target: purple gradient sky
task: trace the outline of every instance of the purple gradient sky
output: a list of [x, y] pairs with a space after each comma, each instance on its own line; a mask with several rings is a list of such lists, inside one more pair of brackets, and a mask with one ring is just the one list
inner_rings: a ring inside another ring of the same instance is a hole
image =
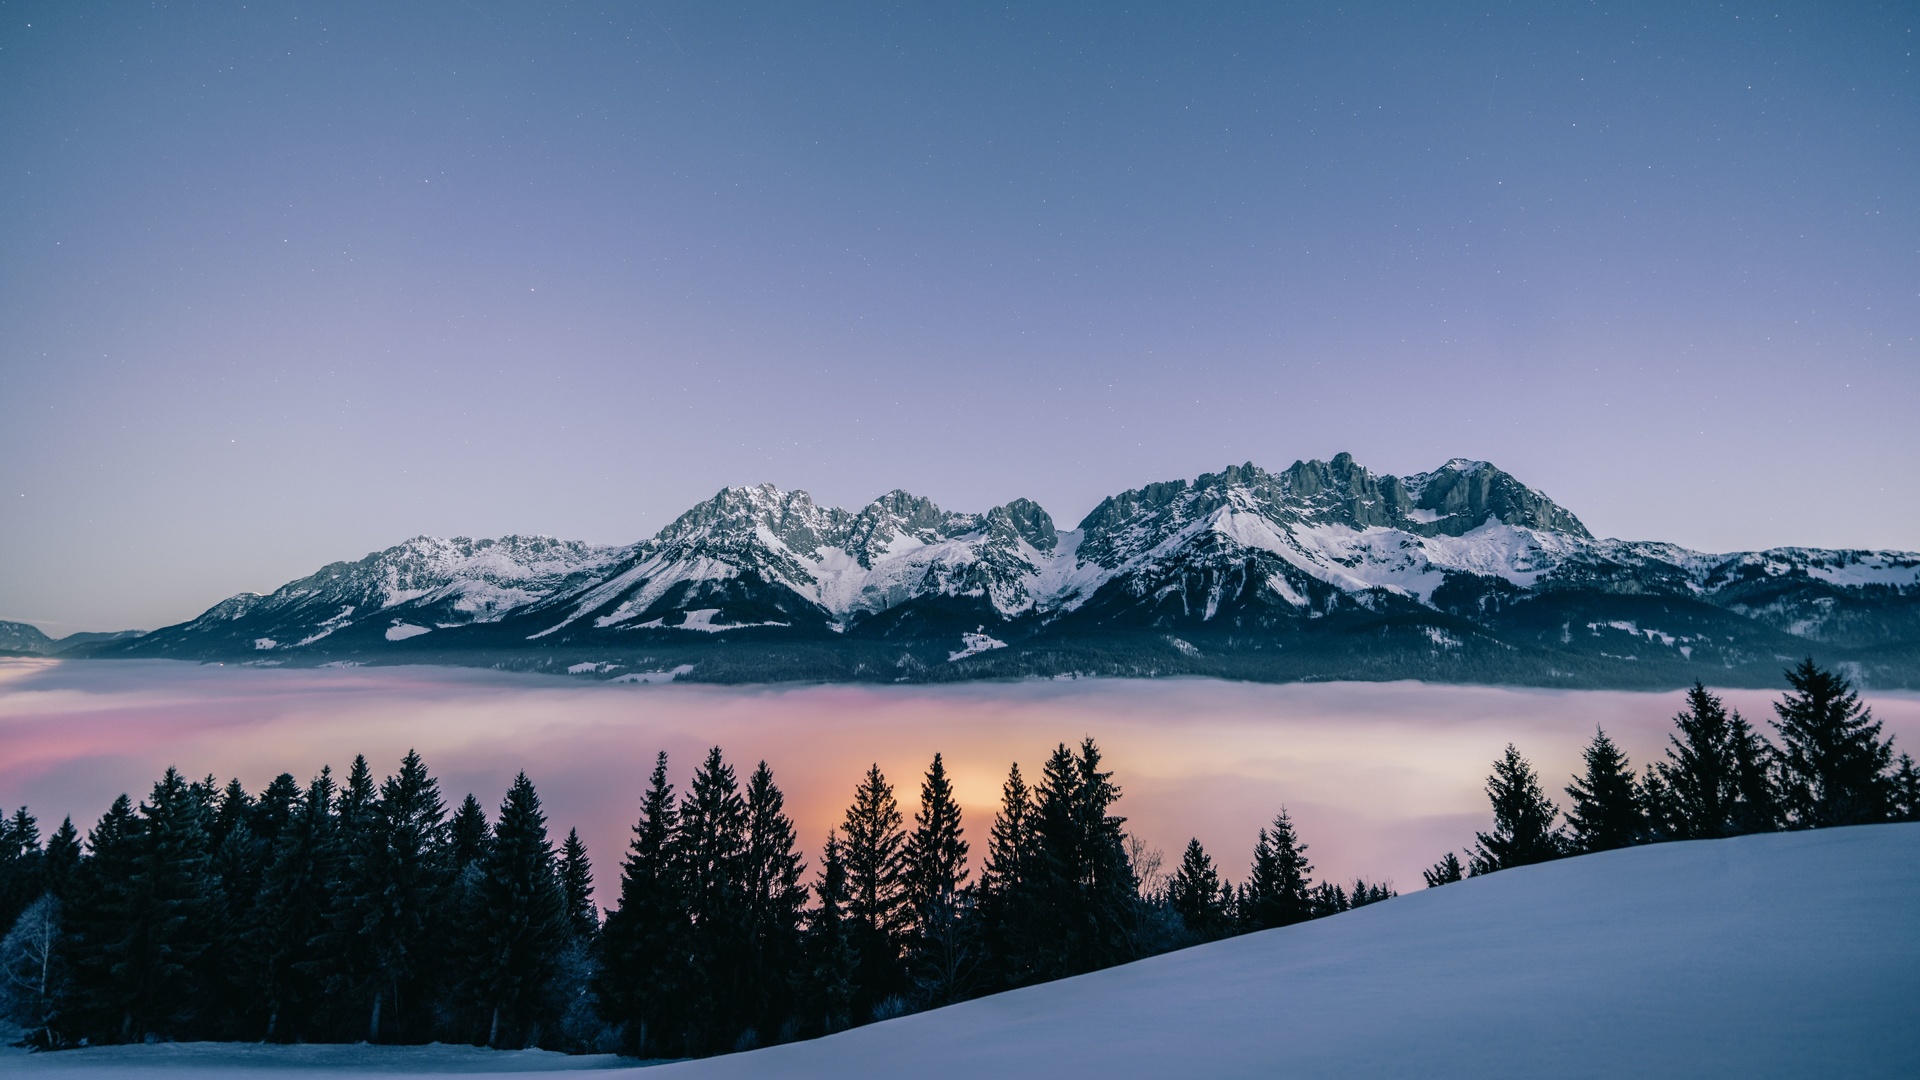
[[1105, 493], [1250, 459], [1273, 468], [1349, 449], [1373, 469], [1406, 473], [1461, 455], [1492, 459], [1569, 506], [1599, 532], [1721, 550], [1783, 544], [1920, 547], [1913, 403], [1920, 400], [1920, 112], [1914, 56], [1920, 9], [1910, 4], [1435, 5], [1012, 6], [584, 5], [422, 0], [411, 4], [0, 5], [0, 614], [64, 632], [161, 624], [417, 534], [545, 533], [609, 543], [639, 540], [724, 484], [772, 481], [851, 506], [898, 485], [967, 511], [1028, 495], [1070, 526]]
[[[1054, 744], [1094, 735], [1124, 792], [1118, 808], [1141, 839], [1176, 858], [1189, 836], [1198, 837], [1235, 881], [1243, 875], [1258, 829], [1286, 805], [1326, 879], [1389, 878], [1405, 889], [1420, 887], [1420, 871], [1489, 823], [1483, 784], [1491, 762], [1511, 740], [1535, 763], [1555, 801], [1598, 724], [1640, 765], [1662, 752], [1680, 693], [1571, 692], [1393, 683], [1259, 685], [1209, 680], [1097, 680], [927, 687], [636, 687], [457, 669], [266, 670], [157, 661], [0, 661], [0, 806], [30, 805], [48, 831], [69, 814], [84, 831], [119, 792], [142, 796], [169, 763], [193, 775], [237, 776], [255, 791], [281, 770], [305, 779], [327, 762], [341, 773], [357, 751], [384, 775], [411, 746], [419, 749], [453, 803], [472, 790], [493, 813], [515, 771], [525, 769], [540, 790], [558, 835], [578, 826], [605, 883], [614, 878], [656, 750], [668, 750], [680, 789], [705, 748], [718, 742], [739, 771], [767, 759], [810, 853], [838, 821], [867, 762], [878, 762], [911, 813], [926, 764], [940, 750], [952, 774], [977, 857], [1009, 763], [1018, 759], [1030, 781]], [[1869, 694], [1873, 709], [1903, 749], [1920, 739], [1920, 694]], [[1764, 731], [1777, 693], [1733, 690], [1724, 697]]]

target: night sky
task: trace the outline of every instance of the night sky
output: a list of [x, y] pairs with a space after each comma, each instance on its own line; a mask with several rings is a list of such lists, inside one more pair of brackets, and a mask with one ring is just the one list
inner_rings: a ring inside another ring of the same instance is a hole
[[1596, 533], [1730, 550], [1783, 544], [1920, 548], [1920, 79], [1920, 5], [1164, 5], [541, 5], [505, 2], [100, 4], [0, 2], [0, 610], [52, 632], [154, 626], [418, 534], [541, 533], [608, 543], [640, 540], [724, 485], [770, 481], [849, 507], [900, 486], [962, 511], [1030, 496], [1068, 526], [1112, 491], [1250, 460], [1273, 469], [1346, 450], [1374, 470], [1407, 474], [1461, 455], [1494, 461], [1578, 513]]

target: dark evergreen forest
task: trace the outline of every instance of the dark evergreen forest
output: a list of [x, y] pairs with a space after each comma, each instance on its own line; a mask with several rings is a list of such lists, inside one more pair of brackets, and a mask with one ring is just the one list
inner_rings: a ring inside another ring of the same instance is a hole
[[[532, 782], [519, 775], [491, 816], [472, 794], [451, 809], [425, 764], [411, 752], [382, 781], [357, 757], [342, 780], [326, 769], [303, 785], [284, 773], [257, 792], [168, 770], [142, 802], [120, 796], [83, 838], [69, 819], [45, 839], [25, 807], [0, 827], [0, 1004], [39, 1049], [151, 1040], [455, 1042], [660, 1057], [708, 1055], [819, 1035], [908, 1012], [1089, 971], [1201, 942], [1338, 913], [1395, 895], [1388, 884], [1316, 882], [1305, 845], [1283, 807], [1260, 834], [1241, 883], [1231, 885], [1208, 852], [1191, 840], [1173, 868], [1135, 842], [1114, 810], [1121, 791], [1093, 739], [1056, 747], [1031, 781], [1014, 765], [986, 834], [968, 836], [941, 756], [928, 765], [911, 815], [877, 765], [864, 772], [816, 867], [805, 866], [781, 790], [765, 761], [742, 775], [715, 746], [677, 792], [659, 755], [617, 876], [593, 901], [593, 868], [575, 832], [555, 840]], [[1563, 815], [1525, 758], [1510, 746], [1487, 781], [1494, 822], [1462, 859], [1451, 853], [1425, 875], [1429, 886], [1544, 860], [1633, 844], [1920, 817], [1920, 779], [1842, 677], [1807, 662], [1788, 674], [1793, 688], [1775, 707], [1776, 744], [1696, 685], [1662, 759], [1638, 774], [1603, 732], [1595, 734]]]

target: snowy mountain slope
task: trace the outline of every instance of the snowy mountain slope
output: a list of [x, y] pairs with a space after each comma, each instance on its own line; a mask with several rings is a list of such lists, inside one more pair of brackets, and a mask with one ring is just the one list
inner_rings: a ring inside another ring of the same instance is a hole
[[1109, 970], [860, 1028], [824, 1039], [665, 1067], [664, 1078], [1023, 1077], [1541, 1077], [1909, 1077], [1920, 1057], [1920, 918], [1920, 824], [1874, 826], [1641, 847], [1513, 870], [1408, 895], [1331, 918], [1185, 950]]
[[544, 637], [590, 617], [594, 629], [684, 626], [679, 615], [692, 610], [718, 610], [711, 626], [794, 626], [843, 628], [850, 619], [930, 595], [983, 597], [1003, 618], [1033, 607], [1032, 587], [1057, 544], [1053, 522], [1039, 506], [1022, 499], [977, 516], [943, 511], [926, 499], [895, 490], [855, 513], [817, 506], [805, 492], [786, 492], [765, 484], [755, 488], [730, 488], [693, 509], [633, 551], [613, 572], [580, 590], [529, 610], [559, 609], [565, 613], [535, 635]]
[[[1270, 473], [1251, 464], [1114, 494], [1068, 531], [1024, 498], [979, 514], [957, 513], [897, 490], [852, 513], [770, 485], [722, 490], [643, 542], [619, 549], [513, 537], [498, 541], [417, 539], [354, 563], [335, 564], [266, 596], [244, 594], [138, 642], [91, 647], [93, 655], [149, 655], [305, 663], [436, 661], [619, 675], [692, 666], [695, 679], [933, 679], [1073, 674], [1209, 674], [1245, 678], [1405, 677], [1575, 685], [1668, 686], [1693, 681], [1775, 683], [1781, 661], [1815, 651], [1880, 686], [1920, 685], [1920, 554], [1799, 549], [1710, 556], [1665, 543], [1596, 539], [1572, 513], [1489, 463], [1459, 459], [1412, 477], [1377, 476], [1343, 454]], [[972, 648], [980, 635], [1002, 646]]]
[[304, 648], [339, 634], [342, 640], [404, 641], [439, 629], [496, 621], [512, 611], [593, 576], [623, 551], [548, 538], [511, 536], [498, 539], [436, 538], [422, 536], [353, 562], [333, 563], [268, 595], [246, 593], [227, 599], [192, 621], [123, 647], [146, 655], [216, 651], [271, 654]]

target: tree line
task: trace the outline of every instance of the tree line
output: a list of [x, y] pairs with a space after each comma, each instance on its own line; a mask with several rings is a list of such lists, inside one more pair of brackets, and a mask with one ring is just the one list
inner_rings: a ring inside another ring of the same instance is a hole
[[190, 781], [170, 767], [141, 803], [121, 795], [83, 839], [68, 819], [44, 842], [25, 807], [0, 825], [0, 1001], [32, 1045], [46, 1049], [161, 1039], [404, 1043], [434, 1040], [662, 1057], [702, 1055], [813, 1036], [935, 1005], [1093, 970], [1197, 942], [1326, 915], [1394, 895], [1387, 885], [1318, 883], [1285, 809], [1260, 834], [1245, 881], [1230, 886], [1196, 840], [1171, 872], [1129, 834], [1113, 807], [1122, 794], [1093, 739], [1055, 748], [1031, 786], [1014, 764], [980, 852], [973, 851], [942, 756], [933, 756], [910, 820], [878, 765], [868, 768], [810, 875], [780, 789], [763, 761], [743, 781], [716, 746], [677, 794], [658, 755], [604, 921], [592, 902], [593, 868], [575, 831], [554, 844], [534, 784], [518, 775], [492, 821], [472, 794], [450, 813], [423, 760], [412, 752], [381, 782], [359, 756], [341, 782], [326, 768], [304, 786], [282, 773], [254, 795], [237, 782]]
[[1638, 772], [1602, 729], [1583, 750], [1584, 768], [1565, 788], [1569, 804], [1564, 812], [1545, 792], [1533, 767], [1510, 743], [1494, 766], [1486, 788], [1495, 818], [1492, 832], [1478, 833], [1465, 862], [1452, 852], [1423, 874], [1430, 888], [1471, 876], [1573, 855], [1670, 840], [1710, 839], [1765, 832], [1920, 819], [1920, 775], [1910, 754], [1894, 755], [1893, 742], [1845, 677], [1808, 660], [1785, 673], [1790, 689], [1773, 707], [1776, 744], [1699, 683], [1688, 691], [1662, 758]]
[[450, 815], [420, 756], [409, 752], [394, 775], [376, 783], [364, 757], [356, 757], [343, 783], [325, 768], [304, 787], [282, 773], [254, 797], [238, 782], [188, 781], [170, 767], [142, 803], [118, 797], [82, 841], [69, 819], [41, 846], [35, 821], [24, 808], [9, 819], [0, 848], [0, 915], [13, 926], [0, 948], [0, 971], [11, 1016], [40, 1048], [164, 1039], [405, 1042], [444, 1038], [500, 1045], [563, 1042], [581, 1025], [579, 1001], [597, 928], [586, 851], [572, 832], [556, 851], [534, 787], [523, 774], [514, 780], [492, 824], [472, 795]]
[[[1081, 973], [1197, 943], [1328, 915], [1394, 896], [1386, 883], [1319, 881], [1285, 808], [1260, 832], [1241, 882], [1231, 883], [1196, 839], [1171, 868], [1129, 834], [1114, 807], [1122, 794], [1093, 739], [1054, 749], [1031, 784], [1015, 763], [985, 835], [969, 838], [941, 755], [926, 768], [911, 817], [877, 764], [868, 769], [810, 869], [770, 767], [762, 761], [743, 780], [716, 746], [678, 792], [658, 755], [603, 920], [593, 901], [593, 868], [575, 832], [555, 844], [533, 783], [518, 775], [491, 820], [472, 794], [450, 812], [420, 756], [410, 752], [383, 782], [357, 757], [341, 783], [326, 768], [304, 786], [285, 773], [252, 795], [239, 782], [189, 781], [170, 768], [141, 803], [119, 797], [83, 839], [69, 819], [44, 842], [24, 807], [0, 826], [0, 1004], [40, 1048], [161, 1039], [440, 1042], [691, 1057], [820, 1035], [902, 1013]], [[1602, 732], [1590, 746], [1564, 822], [1526, 761], [1510, 746], [1488, 783], [1495, 823], [1462, 861], [1451, 854], [1426, 875], [1429, 886], [1577, 852], [1655, 841], [1915, 817], [1920, 801], [1912, 760], [1899, 758], [1845, 680], [1807, 664], [1789, 674], [1794, 688], [1777, 707], [1777, 748], [1700, 686], [1691, 691], [1665, 759], [1638, 775]]]

